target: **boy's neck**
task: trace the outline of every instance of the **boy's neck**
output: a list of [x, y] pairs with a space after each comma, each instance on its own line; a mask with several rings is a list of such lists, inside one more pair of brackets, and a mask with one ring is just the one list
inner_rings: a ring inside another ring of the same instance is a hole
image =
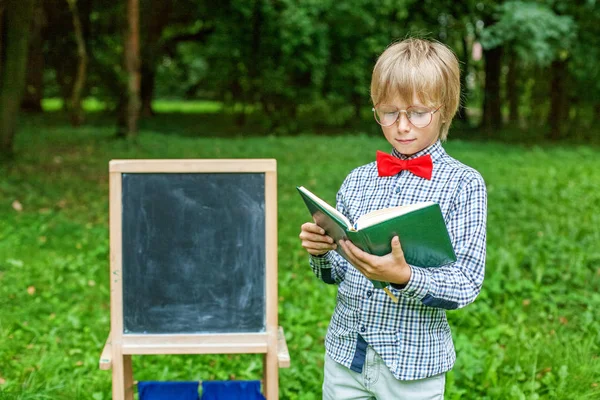
[[403, 154], [399, 152], [395, 149], [392, 150], [392, 155], [399, 158], [404, 160], [418, 157], [424, 155], [433, 153], [437, 150], [435, 149], [441, 148], [441, 142], [438, 138], [434, 143], [427, 147], [413, 154], [407, 155], [408, 154]]

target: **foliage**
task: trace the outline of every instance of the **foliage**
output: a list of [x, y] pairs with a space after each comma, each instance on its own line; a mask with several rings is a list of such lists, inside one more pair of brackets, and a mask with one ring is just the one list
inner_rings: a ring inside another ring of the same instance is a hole
[[490, 49], [500, 46], [507, 45], [513, 48], [519, 59], [526, 63], [546, 66], [559, 57], [563, 59], [566, 58], [565, 52], [570, 48], [576, 36], [574, 21], [571, 16], [559, 16], [549, 7], [543, 4], [520, 1], [509, 1], [498, 6], [497, 22], [483, 30], [481, 34], [481, 42], [484, 48]]
[[594, 117], [591, 118], [583, 113], [582, 106], [586, 104], [598, 105], [600, 97], [600, 63], [591, 60], [600, 60], [600, 46], [590, 44], [600, 37], [600, 2], [596, 1], [587, 1], [582, 5], [574, 5], [570, 2], [565, 2], [568, 12], [576, 17], [579, 28], [578, 31], [578, 40], [575, 41], [571, 50], [572, 60], [569, 66], [569, 74], [573, 76], [574, 86], [571, 97], [572, 101], [579, 103], [578, 108], [575, 112], [578, 117], [591, 122], [590, 125], [595, 121]]
[[257, 0], [252, 2], [242, 1], [233, 1], [226, 5], [217, 7], [215, 15], [220, 20], [205, 49], [207, 63], [211, 66], [206, 81], [218, 95], [217, 99], [231, 103], [238, 102], [261, 106], [272, 125], [278, 125], [296, 114], [298, 104], [309, 103], [317, 97], [323, 82], [325, 65], [328, 61], [326, 26], [321, 19], [328, 2], [308, 1], [298, 4], [294, 1], [273, 2]]
[[[552, 98], [567, 108], [564, 119], [577, 128], [589, 129], [600, 109], [597, 99], [600, 92], [597, 63], [589, 62], [596, 55], [600, 9], [597, 1], [573, 2], [562, 0], [527, 0], [500, 2], [489, 0], [469, 0], [458, 2], [417, 1], [413, 0], [371, 2], [366, 0], [241, 1], [201, 2], [189, 0], [141, 0], [142, 95], [145, 106], [152, 98], [165, 99], [213, 100], [224, 102], [240, 127], [253, 120], [274, 133], [281, 134], [303, 131], [295, 117], [310, 114], [315, 125], [345, 128], [358, 121], [370, 102], [369, 91], [370, 76], [377, 56], [392, 42], [407, 36], [420, 36], [442, 41], [450, 46], [459, 57], [462, 70], [462, 96], [468, 110], [461, 109], [460, 115], [465, 120], [478, 114], [486, 84], [482, 61], [473, 59], [472, 47], [480, 40], [488, 49], [495, 47], [506, 50], [500, 77], [494, 81], [507, 79], [507, 72], [519, 78], [511, 80], [511, 109], [521, 109], [522, 122], [531, 127], [546, 125], [550, 94], [548, 66], [553, 60], [565, 61], [565, 90]], [[125, 24], [123, 3], [79, 0], [84, 37], [90, 60], [86, 94], [101, 100], [116, 114], [124, 102], [123, 39]], [[47, 22], [43, 28], [44, 89], [47, 96], [68, 98], [75, 75], [76, 49], [72, 24], [66, 0], [40, 2]], [[487, 94], [498, 100], [496, 110], [507, 103], [499, 86]], [[578, 130], [570, 129], [566, 136], [572, 137]], [[144, 108], [148, 116], [152, 110]]]
[[[342, 180], [352, 168], [372, 161], [376, 149], [389, 150], [385, 140], [358, 133], [342, 136], [191, 138], [156, 132], [157, 125], [147, 125], [137, 143], [114, 141], [112, 126], [91, 119], [93, 126], [73, 129], [55, 114], [24, 119], [17, 141], [18, 159], [0, 169], [0, 332], [0, 399], [85, 399], [105, 400], [110, 398], [110, 372], [97, 370], [99, 355], [109, 328], [108, 219], [108, 160], [118, 158], [278, 158], [279, 255], [279, 320], [285, 329], [293, 366], [279, 371], [282, 399], [320, 399], [325, 332], [335, 301], [335, 288], [321, 283], [312, 274], [297, 237], [300, 224], [307, 220], [307, 211], [295, 191], [296, 184], [314, 188], [331, 202]], [[457, 365], [447, 376], [446, 399], [575, 399], [600, 398], [600, 254], [596, 245], [600, 240], [599, 148], [537, 145], [532, 147], [452, 140], [452, 132], [446, 147], [450, 154], [481, 171], [487, 183], [489, 198], [487, 274], [481, 296], [468, 308], [448, 313], [458, 356]], [[221, 356], [134, 356], [136, 380], [260, 379], [262, 358], [256, 355]], [[335, 148], [335, 163], [330, 159]]]

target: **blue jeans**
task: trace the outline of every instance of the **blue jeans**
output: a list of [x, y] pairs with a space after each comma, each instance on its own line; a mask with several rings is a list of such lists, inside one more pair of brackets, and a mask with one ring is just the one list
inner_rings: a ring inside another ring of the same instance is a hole
[[362, 373], [355, 372], [331, 359], [327, 354], [325, 358], [323, 392], [323, 400], [393, 400], [397, 399], [416, 400], [444, 400], [445, 373], [419, 380], [403, 381], [396, 379], [380, 357], [372, 348], [368, 345]]

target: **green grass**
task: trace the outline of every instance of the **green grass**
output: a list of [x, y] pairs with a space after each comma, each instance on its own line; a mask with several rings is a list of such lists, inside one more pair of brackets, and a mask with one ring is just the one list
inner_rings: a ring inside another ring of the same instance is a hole
[[[389, 149], [384, 139], [357, 133], [341, 136], [302, 135], [297, 137], [197, 137], [213, 133], [207, 124], [188, 134], [167, 129], [169, 120], [145, 121], [139, 140], [133, 143], [111, 139], [115, 128], [92, 118], [89, 126], [73, 130], [57, 114], [41, 117], [24, 116], [17, 140], [18, 159], [0, 170], [0, 399], [110, 399], [110, 372], [98, 370], [99, 355], [109, 329], [108, 232], [108, 161], [119, 158], [278, 158], [279, 251], [279, 319], [286, 332], [293, 367], [280, 370], [281, 399], [321, 399], [323, 340], [335, 300], [335, 288], [319, 282], [312, 274], [297, 237], [301, 223], [307, 220], [307, 211], [295, 191], [295, 185], [306, 185], [333, 203], [336, 190], [350, 169], [373, 160], [376, 149]], [[557, 146], [526, 146], [452, 140], [445, 147], [450, 154], [481, 171], [489, 190], [488, 253], [486, 279], [480, 297], [469, 307], [448, 313], [459, 359], [447, 378], [446, 399], [600, 399], [600, 161], [600, 148]], [[134, 356], [135, 379], [142, 380], [260, 379], [262, 357], [254, 355], [222, 356]]]

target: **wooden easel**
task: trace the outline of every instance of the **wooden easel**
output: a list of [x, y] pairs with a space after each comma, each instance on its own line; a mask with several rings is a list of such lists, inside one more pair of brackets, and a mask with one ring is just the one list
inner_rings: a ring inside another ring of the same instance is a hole
[[[278, 325], [277, 300], [277, 220], [276, 161], [265, 159], [247, 159], [243, 160], [114, 160], [110, 162], [110, 266], [111, 288], [111, 329], [100, 358], [99, 367], [104, 370], [112, 369], [112, 400], [133, 400], [134, 385], [131, 355], [172, 354], [214, 354], [253, 353], [264, 354], [264, 372], [263, 391], [268, 400], [279, 399], [278, 368], [290, 367], [290, 359], [283, 331]], [[263, 173], [265, 178], [265, 241], [266, 269], [265, 273], [266, 305], [265, 315], [266, 327], [265, 332], [242, 333], [198, 334], [124, 334], [123, 321], [123, 301], [122, 194], [122, 177], [124, 173], [131, 174], [156, 173]]]

